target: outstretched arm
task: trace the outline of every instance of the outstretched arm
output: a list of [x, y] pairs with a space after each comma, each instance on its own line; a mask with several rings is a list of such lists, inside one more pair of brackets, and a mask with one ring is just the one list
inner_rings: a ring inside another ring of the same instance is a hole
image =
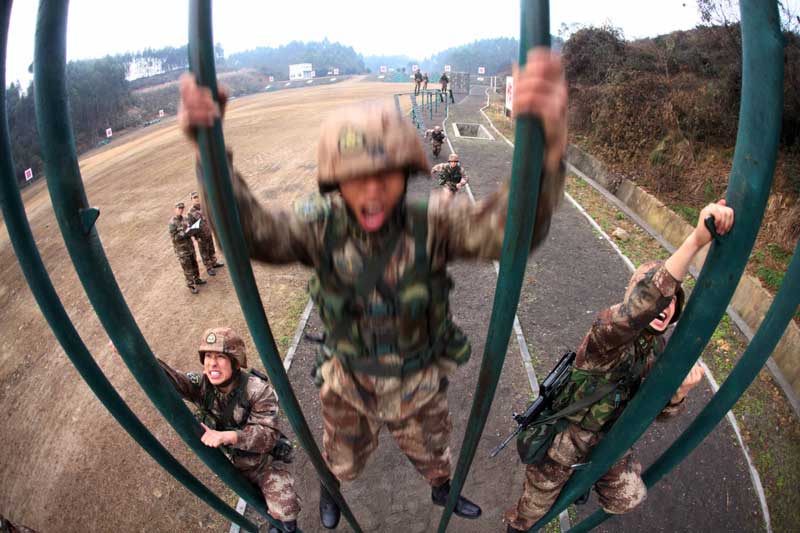
[[705, 219], [710, 216], [714, 216], [714, 223], [718, 234], [724, 235], [732, 228], [734, 221], [734, 211], [726, 205], [724, 198], [717, 203], [708, 204], [701, 212], [695, 229], [665, 263], [667, 269], [677, 280], [682, 281], [688, 272], [689, 266], [697, 253], [712, 240], [712, 236], [704, 224]]

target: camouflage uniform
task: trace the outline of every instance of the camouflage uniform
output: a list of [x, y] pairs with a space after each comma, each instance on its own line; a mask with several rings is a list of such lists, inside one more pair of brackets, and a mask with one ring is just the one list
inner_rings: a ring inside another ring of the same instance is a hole
[[427, 90], [429, 81], [429, 78], [427, 73], [424, 73], [422, 79], [422, 88], [423, 90]]
[[212, 232], [210, 227], [200, 205], [192, 205], [187, 215], [187, 222], [190, 227], [200, 220], [199, 231], [195, 237], [197, 241], [203, 264], [207, 270], [213, 270], [217, 263], [216, 253]]
[[451, 103], [455, 103], [452, 91], [452, 89], [448, 89], [449, 84], [450, 80], [446, 73], [443, 73], [439, 80], [441, 87], [440, 101], [444, 102], [447, 97], [449, 96]]
[[[429, 170], [422, 143], [413, 126], [392, 107], [375, 104], [340, 111], [322, 125], [318, 150], [318, 185], [324, 193], [297, 202], [292, 209], [264, 208], [239, 174], [230, 169], [240, 222], [251, 259], [272, 264], [300, 263], [316, 270], [308, 286], [324, 324], [325, 338], [316, 362], [315, 379], [320, 388], [324, 429], [324, 457], [337, 478], [350, 481], [358, 476], [376, 445], [381, 426], [387, 425], [404, 453], [433, 487], [447, 486], [451, 468], [449, 434], [451, 429], [446, 396], [448, 377], [469, 358], [472, 349], [465, 335], [453, 322], [449, 308], [449, 291], [452, 285], [446, 270], [448, 262], [460, 259], [497, 259], [501, 252], [508, 201], [508, 184], [475, 205], [465, 197], [446, 202], [435, 194], [424, 204], [411, 204], [402, 199], [376, 232], [364, 232], [337, 190], [342, 181], [402, 168], [408, 175]], [[541, 244], [548, 233], [551, 217], [563, 193], [564, 171], [542, 177], [532, 249]]]
[[454, 193], [458, 191], [457, 185], [463, 180], [468, 181], [468, 177], [462, 166], [459, 164], [452, 168], [448, 163], [441, 163], [432, 167], [431, 172], [433, 174], [438, 174], [439, 186], [445, 188]]
[[274, 518], [286, 522], [295, 520], [300, 510], [300, 501], [295, 491], [293, 475], [276, 462], [270, 454], [281, 436], [278, 426], [278, 398], [268, 381], [244, 371], [238, 370], [237, 385], [226, 395], [212, 385], [202, 373], [176, 371], [163, 361], [158, 361], [181, 396], [201, 408], [200, 414], [205, 424], [213, 429], [222, 430], [229, 429], [218, 425], [229, 412], [237, 434], [237, 444], [231, 447], [227, 446], [221, 448], [237, 470], [262, 491], [270, 513]]
[[432, 149], [434, 156], [438, 157], [439, 154], [444, 141], [447, 135], [442, 130], [436, 131], [435, 129], [431, 129], [426, 131], [426, 137], [430, 137], [431, 141]]
[[194, 246], [191, 237], [188, 233], [189, 225], [186, 220], [182, 215], [175, 215], [170, 219], [169, 226], [169, 231], [174, 249], [184, 273], [187, 286], [191, 288], [199, 281], [199, 271], [196, 259]]
[[[514, 529], [527, 530], [547, 512], [572, 474], [571, 465], [582, 463], [621, 413], [646, 376], [665, 343], [663, 336], [654, 336], [645, 329], [681, 290], [680, 285], [659, 261], [642, 265], [632, 279], [623, 302], [599, 313], [592, 327], [578, 349], [571, 380], [554, 401], [557, 409], [591, 395], [599, 379], [610, 382], [626, 379], [625, 383], [606, 398], [566, 418], [566, 428], [559, 432], [542, 460], [527, 466], [523, 494], [515, 507], [505, 513], [506, 520]], [[629, 450], [595, 485], [602, 508], [610, 514], [620, 514], [630, 511], [645, 499], [647, 491], [641, 477], [641, 465]], [[676, 415], [681, 409], [681, 404], [670, 405], [661, 412], [660, 419]]]
[[420, 87], [423, 80], [422, 74], [418, 69], [414, 74], [414, 78], [415, 86], [414, 93], [415, 95], [419, 93], [420, 91]]

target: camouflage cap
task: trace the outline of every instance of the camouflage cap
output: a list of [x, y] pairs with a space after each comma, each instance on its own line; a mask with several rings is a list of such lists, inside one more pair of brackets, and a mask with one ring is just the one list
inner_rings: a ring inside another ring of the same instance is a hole
[[190, 194], [190, 198], [195, 198], [199, 197], [199, 193], [195, 191], [192, 191]]
[[[664, 264], [664, 261], [658, 260], [654, 260], [641, 264], [636, 270], [632, 276], [626, 289], [625, 300], [627, 301], [637, 283], [649, 276], [653, 276], [658, 269]], [[674, 324], [679, 320], [685, 300], [685, 293], [680, 285], [676, 290], [675, 296], [676, 300], [675, 311], [669, 323]]]
[[333, 189], [340, 182], [369, 175], [375, 175], [388, 171], [407, 169], [412, 172], [426, 171], [428, 164], [422, 144], [413, 125], [392, 107], [379, 103], [369, 103], [344, 109], [337, 112], [324, 122], [321, 128], [318, 149], [318, 181], [321, 191]]
[[175, 208], [184, 208], [185, 206], [184, 202], [176, 202], [175, 204]]
[[455, 153], [451, 153], [448, 158], [448, 161], [451, 162], [458, 162], [459, 160], [459, 156]]
[[239, 363], [240, 368], [247, 368], [247, 363], [245, 345], [241, 337], [234, 332], [231, 328], [225, 327], [218, 327], [216, 328], [211, 328], [205, 331], [202, 342], [198, 350], [201, 363], [203, 363], [206, 352], [214, 352], [223, 353]]

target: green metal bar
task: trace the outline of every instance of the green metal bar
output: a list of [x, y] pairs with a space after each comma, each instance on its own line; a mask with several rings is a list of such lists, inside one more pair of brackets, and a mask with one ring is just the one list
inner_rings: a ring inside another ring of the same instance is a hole
[[[356, 531], [362, 531], [338, 487], [338, 482], [326, 466], [291, 387], [270, 329], [250, 263], [231, 183], [221, 123], [218, 119], [212, 128], [201, 128], [197, 131], [203, 170], [203, 179], [221, 246], [228, 261], [229, 271], [248, 326], [265, 368], [277, 392], [280, 402], [299, 441], [311, 460], [323, 484], [336, 501], [349, 524]], [[210, 0], [192, 0], [190, 4], [189, 55], [190, 66], [199, 84], [210, 88], [215, 100], [218, 100], [213, 48], [211, 7]]]
[[[779, 341], [800, 302], [800, 243], [796, 248], [781, 287], [756, 334], [723, 385], [692, 423], [676, 440], [645, 472], [642, 477], [648, 489], [654, 485], [692, 452], [708, 435], [725, 416], [756, 377]], [[568, 531], [574, 533], [588, 531], [612, 516], [600, 509]]]
[[[481, 368], [465, 435], [447, 503], [439, 525], [439, 533], [445, 531], [471, 465], [491, 407], [504, 362], [530, 249], [538, 201], [544, 144], [543, 132], [540, 120], [530, 117], [520, 117], [517, 121], [509, 203], [498, 279]], [[522, 0], [519, 63], [524, 67], [529, 47], [550, 45], [549, 20], [549, 2], [545, 0]]]
[[269, 516], [261, 493], [237, 471], [219, 450], [207, 447], [200, 440], [202, 429], [163, 372], [142, 335], [119, 289], [94, 226], [86, 223], [87, 213], [98, 212], [89, 206], [80, 175], [69, 114], [65, 77], [66, 53], [67, 1], [62, 0], [41, 0], [38, 14], [34, 65], [35, 71], [37, 123], [41, 137], [48, 187], [55, 213], [71, 259], [86, 292], [100, 320], [126, 364], [145, 392], [164, 417], [195, 453], [230, 487], [257, 510], [277, 525]]
[[[15, 177], [6, 113], [5, 90], [0, 95], [0, 180], [0, 203], [8, 232], [22, 271], [41, 310], [52, 330], [68, 357], [92, 391], [117, 421], [128, 433], [152, 458], [178, 481], [227, 519], [249, 531], [258, 532], [258, 526], [246, 519], [212, 492], [176, 460], [147, 429], [130, 409], [105, 376], [76, 331], [54, 288], [37, 249], [25, 212]], [[5, 88], [5, 73], [8, 29], [12, 2], [6, 2], [0, 14], [3, 34], [0, 44], [0, 87]]]
[[658, 360], [637, 394], [610, 431], [591, 454], [589, 466], [572, 477], [549, 512], [532, 527], [531, 532], [542, 527], [593, 485], [642, 434], [662, 409], [692, 367], [723, 314], [746, 264], [762, 219], [774, 172], [783, 104], [783, 42], [776, 3], [762, 0], [742, 0], [740, 4], [743, 58], [742, 92], [736, 148], [726, 201], [736, 211], [736, 223], [721, 245], [716, 243], [712, 245], [691, 298], [665, 352]]

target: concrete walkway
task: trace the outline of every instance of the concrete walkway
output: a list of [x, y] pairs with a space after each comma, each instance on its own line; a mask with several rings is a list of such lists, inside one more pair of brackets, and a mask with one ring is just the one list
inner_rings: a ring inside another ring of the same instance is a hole
[[[530, 351], [535, 357], [537, 370], [546, 372], [564, 350], [576, 347], [599, 310], [619, 301], [630, 276], [621, 258], [574, 207], [565, 201], [557, 213], [547, 242], [530, 260], [517, 313]], [[736, 445], [731, 427], [724, 421], [692, 455], [657, 486], [637, 511], [605, 522], [599, 531], [761, 531], [764, 522], [742, 452]], [[501, 521], [503, 510], [517, 501], [521, 491], [524, 470], [517, 457], [513, 444], [494, 460], [488, 460], [489, 451], [512, 429], [510, 411], [524, 409], [532, 390], [513, 334], [491, 414], [463, 493], [481, 505], [485, 514], [475, 522], [453, 517], [449, 531], [506, 531]], [[442, 509], [431, 505], [428, 486], [408, 462], [386, 432], [360, 479], [343, 486], [343, 493], [365, 531], [406, 532], [435, 531]], [[455, 319], [471, 337], [474, 349], [472, 360], [453, 376], [448, 394], [454, 427], [451, 445], [455, 465], [463, 438], [484, 345], [496, 280], [493, 265], [484, 263], [455, 264], [450, 271], [457, 285], [450, 298]], [[475, 87], [470, 96], [456, 95], [457, 105], [451, 106], [445, 129], [469, 174], [473, 193], [478, 201], [510, 176], [512, 150], [502, 139], [490, 140], [456, 138], [451, 122], [485, 123], [478, 111], [485, 103], [484, 87]], [[645, 467], [668, 446], [712, 395], [705, 382], [688, 398], [686, 413], [668, 423], [654, 425], [637, 445], [638, 456]], [[321, 447], [322, 426], [317, 390], [309, 377], [316, 347], [304, 339], [299, 345], [289, 375], [309, 423]], [[306, 531], [322, 531], [318, 521], [318, 480], [312, 466], [301, 452], [293, 467], [304, 507], [299, 524]], [[421, 176], [410, 185], [412, 197], [427, 194], [435, 183]], [[588, 515], [598, 507], [594, 496], [587, 505], [578, 508], [579, 518]], [[321, 325], [314, 311], [305, 331], [318, 334]], [[441, 112], [432, 123], [426, 113], [427, 128], [442, 120]], [[343, 520], [338, 530], [350, 531]], [[440, 160], [446, 160], [446, 145]]]

